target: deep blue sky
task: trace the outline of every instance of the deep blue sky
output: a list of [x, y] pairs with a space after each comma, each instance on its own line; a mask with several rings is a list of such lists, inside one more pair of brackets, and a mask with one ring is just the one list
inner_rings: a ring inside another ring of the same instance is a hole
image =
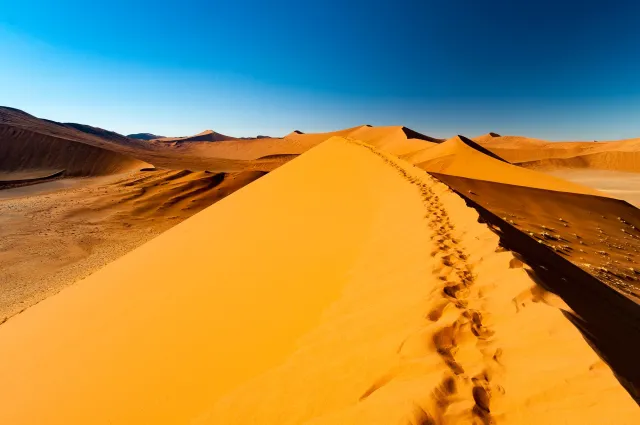
[[0, 105], [17, 107], [42, 118], [91, 124], [123, 133], [148, 132], [165, 135], [186, 135], [209, 129], [240, 136], [260, 134], [283, 135], [292, 130], [323, 131], [366, 123], [376, 125], [404, 125], [434, 136], [476, 135], [492, 131], [558, 140], [640, 138], [640, 2], [611, 0], [606, 2], [437, 0], [384, 2], [352, 0], [296, 1], [229, 0], [225, 2], [184, 0], [180, 1], [114, 0], [97, 3], [84, 0], [4, 1], [0, 9]]

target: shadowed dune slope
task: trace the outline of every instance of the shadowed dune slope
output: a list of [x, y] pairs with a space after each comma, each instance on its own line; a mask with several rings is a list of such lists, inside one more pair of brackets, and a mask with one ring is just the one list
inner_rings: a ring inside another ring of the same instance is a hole
[[501, 238], [502, 245], [518, 253], [534, 271], [538, 281], [565, 300], [571, 309], [565, 312], [580, 328], [585, 336], [613, 369], [630, 394], [640, 403], [640, 369], [638, 365], [638, 350], [634, 341], [640, 341], [640, 271], [637, 267], [640, 253], [640, 211], [626, 202], [614, 199], [580, 194], [544, 190], [444, 175], [433, 173], [436, 177], [466, 199], [469, 204], [478, 210], [481, 216]]
[[[282, 139], [261, 139], [237, 140], [223, 135], [221, 140], [214, 143], [198, 139], [218, 138], [219, 134], [209, 131], [188, 140], [189, 144], [178, 141], [167, 143], [155, 140], [141, 140], [130, 138], [102, 129], [80, 124], [65, 124], [35, 117], [17, 109], [0, 107], [0, 126], [6, 134], [10, 135], [11, 146], [0, 147], [0, 149], [11, 150], [11, 165], [15, 162], [40, 167], [49, 163], [66, 165], [70, 162], [65, 159], [72, 154], [73, 167], [66, 168], [73, 175], [85, 175], [98, 172], [102, 174], [130, 169], [127, 164], [135, 158], [148, 164], [135, 163], [145, 168], [150, 164], [165, 169], [222, 172], [269, 171], [283, 163], [282, 159], [259, 159], [267, 155], [290, 154], [289, 149], [279, 143]], [[42, 142], [28, 151], [20, 150], [26, 144], [30, 144], [31, 139]], [[52, 164], [46, 171], [59, 171], [60, 167]], [[87, 157], [87, 163], [79, 167], [77, 160]], [[10, 165], [12, 171], [20, 166]]]
[[[143, 167], [147, 164], [132, 157], [101, 148], [82, 143], [36, 133], [22, 129], [4, 125], [0, 125], [0, 171], [7, 173], [12, 172], [21, 173], [35, 173], [41, 169], [45, 175], [51, 170], [64, 171], [65, 176], [95, 176], [119, 173]], [[17, 181], [20, 176], [16, 176]]]
[[429, 172], [439, 173], [475, 179], [560, 191], [606, 196], [593, 189], [541, 173], [512, 165], [496, 156], [483, 153], [483, 149], [478, 150], [473, 142], [467, 142], [459, 135], [443, 143], [403, 156], [404, 159]]
[[27, 130], [36, 133], [54, 137], [71, 141], [81, 142], [93, 146], [105, 148], [112, 148], [119, 147], [123, 149], [140, 148], [147, 145], [142, 141], [128, 138], [117, 133], [95, 127], [82, 124], [68, 123], [61, 123], [45, 119], [38, 118], [18, 109], [0, 106], [0, 125]]
[[598, 424], [610, 422], [612, 411], [618, 424], [635, 424], [640, 418], [636, 405], [553, 302], [553, 296], [541, 292], [509, 252], [496, 252], [498, 238], [477, 221], [477, 215], [464, 201], [419, 169], [361, 143], [336, 137], [233, 194], [75, 285], [0, 325], [0, 422], [15, 424], [221, 424], [292, 424], [489, 423], [533, 423]]

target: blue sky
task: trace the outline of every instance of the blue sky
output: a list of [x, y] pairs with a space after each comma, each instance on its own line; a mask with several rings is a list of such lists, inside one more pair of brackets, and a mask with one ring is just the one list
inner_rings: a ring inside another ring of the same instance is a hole
[[16, 107], [40, 117], [95, 125], [122, 133], [149, 132], [165, 135], [187, 135], [210, 129], [240, 137], [259, 134], [282, 135], [292, 130], [324, 131], [367, 123], [375, 125], [404, 125], [433, 136], [476, 135], [492, 131], [558, 140], [640, 138], [640, 3], [629, 1], [592, 2], [439, 0], [378, 2], [371, 0], [280, 1], [236, 0], [226, 2], [111, 0], [100, 5], [80, 0], [35, 0], [27, 2], [5, 2], [0, 12], [0, 105]]

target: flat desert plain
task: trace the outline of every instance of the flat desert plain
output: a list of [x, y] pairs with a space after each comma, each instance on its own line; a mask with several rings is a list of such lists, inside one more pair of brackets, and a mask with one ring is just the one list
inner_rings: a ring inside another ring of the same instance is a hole
[[640, 139], [606, 142], [552, 142], [493, 133], [477, 137], [434, 138], [401, 126], [375, 127], [365, 125], [326, 133], [306, 134], [298, 129], [283, 137], [236, 138], [208, 130], [194, 136], [156, 138], [148, 133], [129, 137], [87, 125], [49, 122], [12, 108], [0, 109], [0, 423], [13, 424], [614, 424], [640, 424], [640, 214], [628, 192], [640, 170]]

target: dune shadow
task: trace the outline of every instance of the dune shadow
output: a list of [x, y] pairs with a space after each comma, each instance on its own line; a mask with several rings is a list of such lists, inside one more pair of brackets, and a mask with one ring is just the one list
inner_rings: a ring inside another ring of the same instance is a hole
[[[634, 229], [640, 221], [640, 211], [624, 201], [593, 196], [554, 192], [432, 173], [433, 176], [447, 185], [479, 213], [479, 221], [484, 222], [500, 237], [500, 245], [512, 251], [532, 269], [527, 271], [540, 286], [562, 298], [572, 311], [563, 313], [576, 327], [594, 350], [612, 369], [616, 377], [638, 404], [640, 404], [640, 302], [637, 279], [633, 276], [634, 268], [626, 274], [617, 271], [613, 258], [635, 259], [626, 256], [640, 248], [640, 237], [631, 238], [619, 229], [625, 224]], [[607, 252], [599, 251], [610, 270], [597, 264], [599, 255], [586, 250], [596, 250], [598, 241], [606, 245]], [[546, 231], [535, 233], [538, 227], [559, 234], [548, 240], [538, 236]], [[616, 285], [626, 277], [632, 290]], [[594, 263], [589, 269], [580, 267], [585, 259]], [[551, 223], [557, 229], [550, 229]], [[591, 236], [590, 230], [598, 236]], [[539, 211], [548, 211], [546, 215]], [[558, 216], [560, 210], [564, 215]], [[613, 233], [616, 229], [619, 235]]]

